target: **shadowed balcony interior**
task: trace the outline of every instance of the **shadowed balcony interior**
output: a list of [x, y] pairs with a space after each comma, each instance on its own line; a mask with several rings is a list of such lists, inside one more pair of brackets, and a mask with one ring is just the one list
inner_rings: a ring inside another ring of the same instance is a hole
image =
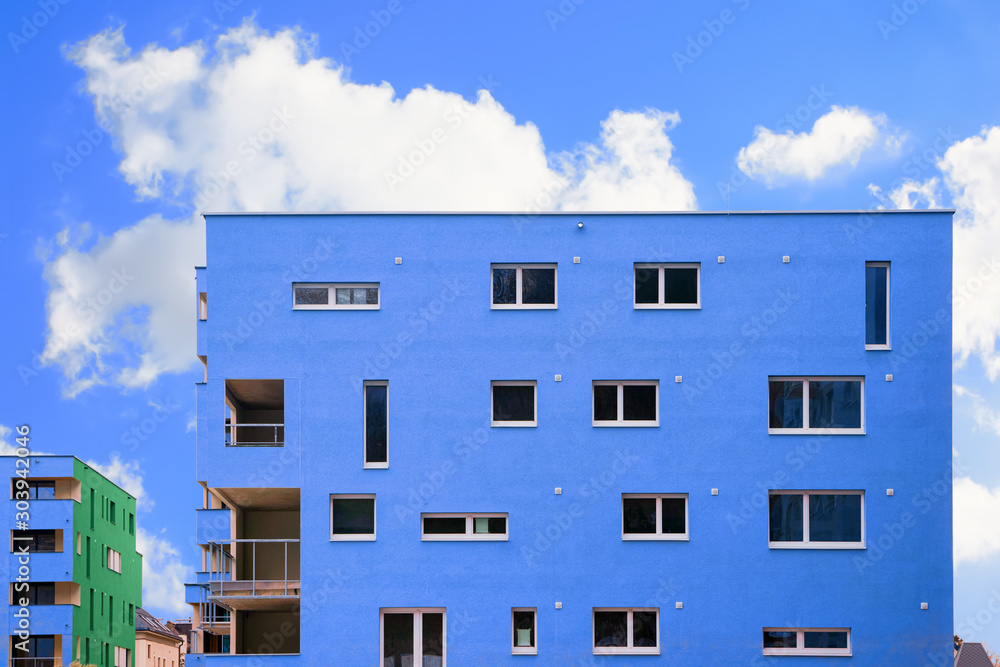
[[226, 446], [284, 446], [284, 380], [278, 379], [246, 380], [227, 379], [225, 385]]

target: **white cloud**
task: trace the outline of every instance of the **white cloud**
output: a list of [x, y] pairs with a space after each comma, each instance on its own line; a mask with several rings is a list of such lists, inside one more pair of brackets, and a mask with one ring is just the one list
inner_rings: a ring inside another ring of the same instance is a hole
[[974, 353], [980, 358], [991, 380], [995, 380], [1000, 373], [1000, 352], [996, 346], [1000, 330], [1000, 268], [997, 250], [1000, 246], [1000, 156], [1000, 127], [983, 128], [980, 134], [952, 144], [938, 163], [956, 208], [954, 237], [954, 285], [955, 289], [953, 343], [961, 365]]
[[956, 394], [961, 397], [968, 397], [971, 403], [973, 418], [979, 428], [984, 430], [991, 431], [1000, 437], [1000, 412], [993, 410], [990, 406], [988, 401], [981, 395], [971, 390], [959, 385], [954, 385], [954, 389]]
[[194, 582], [195, 574], [193, 568], [183, 565], [179, 551], [163, 535], [163, 530], [159, 535], [148, 532], [138, 526], [137, 533], [137, 549], [143, 556], [143, 606], [147, 609], [151, 608], [170, 612], [177, 617], [189, 615], [191, 608], [184, 601], [184, 582]]
[[922, 182], [907, 178], [903, 180], [895, 189], [886, 194], [875, 184], [869, 184], [868, 189], [871, 194], [883, 203], [877, 207], [881, 209], [889, 208], [898, 209], [936, 208], [941, 207], [940, 200], [940, 179], [935, 176]]
[[117, 485], [137, 499], [137, 509], [142, 510], [152, 509], [153, 501], [147, 497], [143, 485], [143, 476], [137, 460], [124, 461], [117, 453], [113, 453], [110, 460], [106, 465], [90, 460], [85, 462], [109, 480]]
[[[856, 166], [863, 152], [875, 146], [884, 134], [888, 119], [882, 114], [871, 114], [856, 107], [833, 106], [829, 112], [816, 120], [811, 131], [797, 134], [790, 130], [780, 134], [762, 126], [755, 127], [753, 140], [739, 151], [736, 164], [746, 175], [770, 185], [784, 179], [802, 179], [813, 181], [823, 177], [832, 168], [847, 164]], [[883, 145], [888, 152], [898, 152], [901, 139], [892, 135], [885, 137]]]
[[[612, 111], [603, 123], [599, 140], [550, 156], [535, 124], [519, 122], [485, 89], [471, 103], [455, 93], [425, 87], [399, 97], [390, 85], [352, 84], [346, 70], [332, 60], [312, 57], [309, 38], [292, 29], [268, 35], [249, 22], [220, 36], [212, 50], [197, 42], [171, 50], [153, 45], [133, 55], [120, 29], [97, 34], [68, 51], [68, 57], [84, 71], [99, 123], [109, 128], [121, 153], [120, 172], [140, 197], [193, 206], [191, 210], [472, 210], [476, 211], [599, 210], [689, 210], [698, 207], [693, 189], [673, 159], [673, 145], [667, 134], [680, 120], [677, 113]], [[152, 216], [87, 249], [68, 232], [47, 262], [49, 335], [43, 361], [60, 365], [67, 378], [66, 392], [71, 396], [98, 383], [145, 388], [161, 373], [185, 370], [194, 360], [191, 266], [204, 260], [204, 226], [194, 216], [173, 222]], [[96, 315], [85, 308], [124, 265], [136, 278]]]
[[[17, 456], [16, 452], [19, 447], [14, 440], [17, 436], [14, 433], [13, 429], [0, 423], [0, 456]], [[29, 433], [29, 448], [32, 455], [49, 455], [45, 452], [37, 451], [31, 448], [30, 437]]]
[[964, 562], [976, 562], [1000, 552], [1000, 534], [995, 527], [1000, 524], [1000, 488], [990, 489], [977, 483], [968, 477], [955, 478], [954, 485], [953, 507], [954, 517], [954, 561], [956, 566]]

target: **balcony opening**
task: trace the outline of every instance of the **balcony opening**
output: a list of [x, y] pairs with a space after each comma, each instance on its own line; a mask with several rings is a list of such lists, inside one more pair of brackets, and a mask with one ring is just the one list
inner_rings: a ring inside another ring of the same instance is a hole
[[203, 321], [207, 320], [207, 292], [199, 292], [199, 307], [198, 311], [199, 315], [199, 320]]
[[62, 635], [33, 635], [24, 640], [14, 635], [9, 637], [9, 647], [10, 663], [12, 667], [63, 667], [62, 654]]
[[27, 478], [13, 477], [11, 481], [11, 500], [72, 500], [81, 501], [81, 482], [73, 478]]
[[260, 447], [284, 445], [284, 379], [244, 380], [226, 379], [225, 388], [225, 446], [256, 446]]

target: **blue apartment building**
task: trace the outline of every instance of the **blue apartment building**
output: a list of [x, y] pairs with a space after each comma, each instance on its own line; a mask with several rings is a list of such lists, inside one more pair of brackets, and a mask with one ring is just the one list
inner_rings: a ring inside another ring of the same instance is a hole
[[204, 489], [196, 524], [203, 571], [186, 587], [197, 630], [188, 665], [377, 665], [384, 667], [491, 665], [945, 665], [952, 661], [951, 334], [952, 210], [863, 212], [427, 214], [207, 214], [207, 267], [197, 267], [197, 353], [206, 368], [197, 389], [197, 479]]

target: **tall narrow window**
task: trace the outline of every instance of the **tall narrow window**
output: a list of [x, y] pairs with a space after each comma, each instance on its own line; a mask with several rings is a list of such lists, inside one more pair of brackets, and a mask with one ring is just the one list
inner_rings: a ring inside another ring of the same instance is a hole
[[387, 381], [373, 381], [364, 382], [364, 449], [365, 453], [364, 468], [388, 468], [387, 443]]
[[520, 654], [533, 655], [537, 654], [536, 631], [537, 608], [512, 608], [512, 654]]
[[891, 349], [889, 335], [889, 280], [890, 264], [886, 262], [866, 262], [865, 270], [865, 347], [870, 350]]

